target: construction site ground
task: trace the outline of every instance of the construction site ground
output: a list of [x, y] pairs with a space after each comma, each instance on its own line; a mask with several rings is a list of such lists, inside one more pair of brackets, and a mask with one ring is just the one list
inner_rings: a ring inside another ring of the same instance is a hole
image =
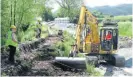
[[[65, 69], [60, 68], [55, 65], [54, 65], [53, 61], [55, 56], [50, 53], [50, 52], [54, 52], [54, 49], [50, 49], [50, 45], [51, 46], [56, 42], [60, 40], [60, 37], [54, 36], [50, 36], [52, 37], [49, 37], [45, 39], [42, 40], [46, 40], [43, 43], [39, 44], [38, 48], [31, 51], [32, 52], [28, 52], [25, 50], [23, 50], [20, 55], [20, 59], [16, 61], [16, 65], [8, 64], [6, 62], [8, 59], [8, 52], [6, 52], [2, 53], [1, 57], [2, 61], [2, 67], [1, 65], [2, 71], [2, 75], [19, 76], [75, 76], [86, 75], [88, 74], [84, 71], [86, 70], [77, 70], [73, 69], [69, 70], [67, 68]], [[21, 45], [20, 47], [22, 47]]]
[[[53, 48], [54, 44], [62, 39], [61, 36], [55, 35], [51, 36], [47, 36], [49, 37], [39, 39], [34, 41], [29, 44], [24, 44], [24, 43], [19, 45], [20, 51], [20, 53], [19, 58], [16, 58], [16, 64], [14, 65], [10, 64], [7, 62], [8, 58], [8, 54], [9, 52], [3, 48], [2, 50], [1, 57], [1, 69], [2, 75], [11, 76], [89, 76], [89, 73], [85, 72], [87, 71], [82, 69], [80, 70], [73, 69], [61, 68], [53, 64], [55, 56], [56, 57], [54, 54], [55, 49]], [[97, 70], [103, 75], [106, 76], [131, 76], [132, 74], [132, 47], [131, 49], [132, 43], [132, 39], [131, 39], [127, 37], [119, 37], [119, 49], [117, 54], [123, 55], [124, 56], [126, 60], [125, 65], [125, 67], [116, 67], [105, 62], [104, 61], [100, 63], [98, 67], [94, 68]]]

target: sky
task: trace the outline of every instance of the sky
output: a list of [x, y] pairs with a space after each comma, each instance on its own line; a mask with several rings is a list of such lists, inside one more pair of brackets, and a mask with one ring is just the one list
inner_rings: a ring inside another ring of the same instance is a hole
[[85, 5], [90, 7], [103, 6], [109, 5], [110, 6], [115, 6], [121, 4], [132, 4], [133, 2], [133, 0], [84, 0]]
[[[109, 6], [114, 6], [122, 4], [133, 4], [133, 0], [83, 0], [85, 5], [91, 7], [104, 6], [108, 5]], [[60, 6], [56, 3], [55, 3], [51, 6], [55, 8], [52, 10], [53, 12], [57, 10], [59, 7]]]

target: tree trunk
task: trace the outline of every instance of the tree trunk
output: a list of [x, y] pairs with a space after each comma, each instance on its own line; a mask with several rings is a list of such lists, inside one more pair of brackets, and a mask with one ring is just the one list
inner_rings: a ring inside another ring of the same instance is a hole
[[16, 14], [16, 0], [14, 2], [14, 25], [16, 25], [16, 20], [15, 22]]
[[[24, 12], [24, 7], [23, 7], [21, 14], [19, 22], [18, 26], [19, 25], [21, 25], [23, 18], [24, 14], [25, 10]], [[24, 2], [23, 0], [23, 6], [24, 6]]]
[[11, 6], [10, 15], [11, 13], [10, 20], [10, 25], [12, 25], [12, 3], [11, 1]]

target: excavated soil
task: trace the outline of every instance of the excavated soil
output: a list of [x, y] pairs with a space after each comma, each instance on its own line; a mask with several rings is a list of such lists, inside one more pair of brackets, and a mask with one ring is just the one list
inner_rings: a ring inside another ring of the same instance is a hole
[[10, 64], [7, 62], [8, 54], [7, 50], [3, 48], [1, 50], [3, 51], [1, 57], [2, 63], [1, 68], [1, 72], [3, 76], [82, 76], [89, 75], [84, 71], [86, 70], [79, 70], [71, 69], [67, 69], [67, 66], [66, 69], [63, 69], [55, 65], [54, 64], [53, 60], [54, 60], [55, 55], [54, 55], [50, 53], [55, 51], [55, 49], [50, 47], [53, 46], [56, 42], [61, 40], [62, 38], [63, 37], [54, 36], [50, 36], [44, 39], [39, 39], [33, 42], [25, 43], [19, 45], [19, 48], [21, 52], [20, 51], [20, 56], [16, 58], [16, 63], [14, 64]]

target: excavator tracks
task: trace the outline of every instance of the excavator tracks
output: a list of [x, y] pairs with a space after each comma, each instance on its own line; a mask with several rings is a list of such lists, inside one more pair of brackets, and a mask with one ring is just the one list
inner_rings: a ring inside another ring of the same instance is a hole
[[114, 63], [112, 64], [118, 67], [124, 67], [125, 65], [125, 58], [122, 56], [115, 54], [110, 56], [112, 56], [112, 61], [110, 62]]

